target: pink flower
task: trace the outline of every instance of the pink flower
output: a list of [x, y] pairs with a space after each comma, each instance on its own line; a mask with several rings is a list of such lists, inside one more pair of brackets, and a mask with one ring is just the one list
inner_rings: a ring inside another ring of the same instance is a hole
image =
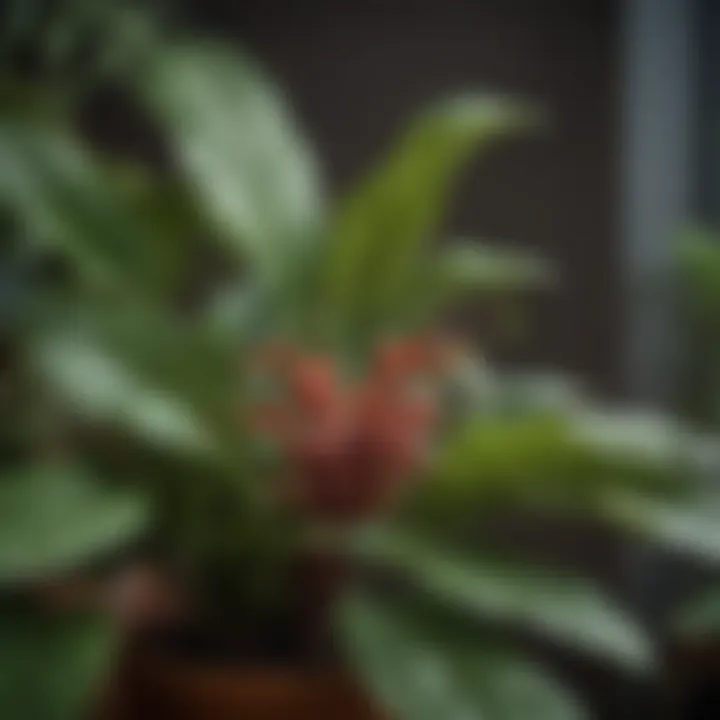
[[338, 521], [357, 521], [368, 517], [392, 504], [424, 460], [435, 424], [436, 402], [433, 396], [434, 382], [447, 359], [446, 348], [430, 338], [412, 338], [389, 343], [381, 347], [369, 372], [359, 385], [344, 381], [335, 361], [330, 356], [302, 354], [292, 351], [268, 354], [263, 366], [281, 381], [286, 392], [278, 403], [251, 408], [250, 423], [255, 430], [278, 441], [289, 462], [290, 474], [284, 493], [295, 507], [313, 518]]

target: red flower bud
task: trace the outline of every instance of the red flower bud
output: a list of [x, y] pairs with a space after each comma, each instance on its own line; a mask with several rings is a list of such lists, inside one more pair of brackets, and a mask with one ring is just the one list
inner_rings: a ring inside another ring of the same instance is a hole
[[279, 405], [255, 409], [251, 426], [281, 441], [290, 464], [290, 479], [285, 486], [285, 495], [294, 506], [312, 518], [349, 522], [363, 519], [393, 503], [413, 472], [422, 463], [435, 420], [436, 408], [433, 398], [418, 398], [415, 386], [419, 376], [433, 366], [435, 347], [425, 342], [401, 340], [384, 347], [379, 354], [377, 366], [360, 389], [342, 386], [334, 363], [330, 358], [286, 353], [278, 367], [280, 378], [287, 384], [288, 396]]

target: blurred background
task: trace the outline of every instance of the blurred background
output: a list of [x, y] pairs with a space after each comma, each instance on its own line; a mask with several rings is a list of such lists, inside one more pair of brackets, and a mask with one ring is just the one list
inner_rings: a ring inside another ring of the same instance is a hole
[[[397, 0], [391, 4], [366, 0], [186, 0], [158, 5], [158, 11], [201, 33], [238, 42], [258, 56], [287, 91], [323, 162], [334, 195], [339, 195], [384, 147], [410, 112], [449, 90], [476, 86], [536, 101], [548, 113], [545, 129], [493, 152], [469, 174], [450, 213], [450, 236], [483, 235], [534, 249], [557, 267], [558, 283], [551, 290], [531, 297], [523, 309], [522, 332], [488, 349], [494, 361], [571, 373], [600, 394], [667, 410], [676, 408], [684, 371], [680, 359], [684, 324], [677, 310], [675, 269], [677, 240], [689, 226], [714, 224], [720, 216], [720, 4], [715, 0]], [[572, 529], [507, 523], [497, 531], [529, 545], [541, 545], [598, 575], [652, 622], [682, 592], [698, 583], [702, 574], [673, 559], [625, 545], [583, 522]], [[100, 82], [83, 99], [82, 121], [87, 138], [115, 154], [143, 159], [162, 167], [168, 162], [162, 141], [138, 118], [122, 93]], [[655, 695], [598, 668], [558, 656], [555, 660], [586, 689], [600, 718], [660, 718]], [[686, 718], [720, 717], [720, 709], [700, 680]], [[463, 317], [481, 346], [494, 321], [471, 307]]]

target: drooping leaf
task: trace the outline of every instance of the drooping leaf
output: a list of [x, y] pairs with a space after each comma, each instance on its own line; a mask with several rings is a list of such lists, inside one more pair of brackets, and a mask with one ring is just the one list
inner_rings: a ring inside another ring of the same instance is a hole
[[696, 499], [675, 502], [646, 496], [637, 493], [618, 491], [608, 496], [605, 503], [605, 516], [618, 522], [623, 528], [636, 533], [650, 542], [711, 564], [720, 560], [720, 506], [717, 497], [700, 497]]
[[105, 620], [97, 616], [75, 615], [52, 615], [31, 607], [5, 601], [0, 603], [0, 717], [21, 720], [77, 720], [88, 715], [104, 690], [116, 644], [116, 634]]
[[561, 418], [573, 413], [588, 401], [583, 386], [574, 378], [553, 373], [531, 372], [523, 371], [503, 372], [471, 354], [458, 357], [449, 372], [446, 382], [447, 393], [451, 401], [463, 408], [464, 412], [459, 414], [460, 429], [474, 420], [497, 418], [504, 419], [539, 418], [546, 422], [548, 418]]
[[[495, 387], [486, 393], [485, 402], [446, 443], [432, 471], [434, 481], [422, 489], [421, 494], [459, 508], [463, 502], [490, 500], [510, 501], [525, 506], [534, 504], [561, 509], [604, 510], [605, 498], [624, 488], [640, 490], [652, 497], [669, 498], [685, 495], [698, 488], [700, 480], [720, 468], [720, 457], [713, 441], [688, 431], [680, 425], [662, 417], [619, 409], [613, 411], [595, 408], [570, 388], [557, 386], [547, 397], [538, 396], [536, 387], [531, 398]], [[519, 381], [516, 392], [523, 386]]]
[[0, 583], [13, 583], [70, 570], [86, 563], [98, 556], [114, 551], [135, 538], [145, 529], [148, 519], [148, 507], [142, 499], [133, 493], [104, 489], [73, 468], [49, 466], [20, 472], [0, 479]]
[[308, 149], [289, 113], [286, 101], [253, 60], [244, 54], [213, 45], [194, 43], [162, 46], [140, 80], [143, 97], [168, 134], [176, 155], [220, 233], [261, 278], [275, 281], [300, 260], [305, 245], [316, 239], [323, 226], [323, 202], [316, 170]]
[[0, 202], [25, 229], [30, 240], [69, 257], [83, 278], [97, 287], [127, 292], [157, 293], [166, 287], [168, 269], [174, 266], [175, 246], [162, 240], [123, 199], [110, 180], [106, 169], [100, 167], [84, 147], [66, 132], [34, 123], [4, 121], [0, 126]]
[[356, 594], [345, 602], [340, 620], [341, 638], [350, 663], [381, 706], [396, 720], [512, 720], [574, 720], [585, 717], [576, 700], [555, 681], [529, 662], [516, 659], [505, 651], [499, 651], [483, 640], [482, 636], [460, 635], [456, 627], [446, 628], [440, 623], [429, 624], [398, 604]]
[[683, 461], [692, 459], [693, 451], [701, 449], [699, 439], [688, 431], [677, 421], [667, 416], [628, 408], [606, 408], [584, 407], [576, 410], [570, 417], [574, 434], [583, 445], [601, 457], [606, 458], [608, 462], [612, 461], [662, 469], [677, 468]]
[[411, 294], [418, 290], [418, 277], [425, 268], [426, 243], [436, 236], [449, 195], [460, 172], [474, 153], [485, 148], [500, 136], [520, 130], [528, 125], [527, 109], [512, 101], [482, 96], [457, 96], [433, 107], [413, 123], [386, 160], [347, 198], [337, 218], [323, 262], [325, 266], [321, 280], [327, 293], [322, 297], [332, 331], [343, 333], [364, 332], [375, 324], [390, 325], [403, 315]]
[[238, 416], [243, 381], [240, 366], [246, 332], [220, 332], [206, 320], [173, 315], [155, 304], [126, 302], [113, 307], [97, 303], [90, 307], [55, 305], [43, 324], [39, 322], [30, 345], [34, 365], [53, 390], [74, 411], [92, 419], [120, 425], [140, 438], [172, 450], [206, 456], [216, 450], [217, 433], [221, 432], [239, 445]]
[[499, 623], [516, 625], [547, 636], [567, 647], [572, 647], [622, 664], [635, 669], [644, 669], [651, 663], [652, 651], [649, 642], [633, 621], [590, 582], [517, 563], [479, 556], [459, 556], [398, 533], [378, 531], [366, 537], [362, 549], [370, 560], [387, 566], [406, 575], [417, 587], [446, 606], [464, 614]]
[[552, 411], [515, 412], [512, 399], [506, 397], [507, 409], [495, 416], [482, 417], [478, 412], [446, 442], [431, 471], [431, 479], [418, 489], [415, 503], [438, 517], [445, 514], [451, 522], [454, 514], [459, 519], [498, 502], [524, 508], [590, 510], [598, 504], [608, 486], [619, 484], [634, 484], [635, 476], [624, 476], [609, 469], [606, 459], [578, 441], [567, 418]]
[[116, 423], [142, 438], [147, 438], [153, 443], [176, 450], [205, 453], [212, 449], [212, 439], [187, 397], [179, 396], [163, 385], [149, 383], [131, 364], [127, 364], [122, 356], [113, 355], [106, 347], [99, 346], [86, 337], [56, 335], [36, 344], [35, 356], [38, 367], [60, 397], [69, 404], [74, 413], [98, 421]]
[[466, 477], [468, 482], [508, 483], [521, 482], [525, 478], [529, 481], [539, 481], [552, 473], [558, 475], [567, 473], [567, 465], [573, 461], [573, 451], [572, 440], [562, 419], [540, 415], [530, 415], [526, 417], [490, 418], [470, 423], [449, 440], [438, 463], [439, 482], [447, 483], [464, 482]]

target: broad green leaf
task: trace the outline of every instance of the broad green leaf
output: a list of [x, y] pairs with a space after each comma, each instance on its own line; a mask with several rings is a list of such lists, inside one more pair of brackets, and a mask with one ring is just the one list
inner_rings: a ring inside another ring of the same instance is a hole
[[396, 720], [559, 720], [575, 720], [585, 716], [575, 699], [531, 662], [518, 660], [470, 634], [459, 635], [457, 627], [447, 628], [440, 624], [423, 621], [403, 606], [356, 594], [348, 599], [342, 608], [339, 630], [350, 663], [381, 706]]
[[706, 562], [714, 563], [720, 560], [720, 504], [716, 497], [700, 497], [693, 501], [681, 501], [671, 502], [666, 500], [644, 496], [636, 493], [618, 491], [607, 496], [604, 511], [606, 516], [620, 523], [622, 527], [641, 535], [651, 542], [686, 555], [695, 557]]
[[546, 635], [562, 644], [635, 668], [643, 668], [651, 662], [652, 651], [647, 639], [631, 619], [589, 582], [527, 565], [479, 556], [459, 556], [450, 552], [444, 552], [413, 538], [396, 533], [378, 531], [368, 535], [361, 547], [368, 559], [405, 574], [418, 588], [445, 605], [465, 614], [504, 624], [517, 625], [531, 631]]
[[528, 127], [527, 109], [510, 100], [474, 95], [465, 95], [452, 98], [431, 108], [411, 125], [387, 158], [344, 202], [331, 234], [331, 242], [325, 253], [322, 282], [326, 292], [323, 298], [331, 330], [351, 336], [379, 324], [390, 325], [405, 313], [425, 266], [426, 243], [437, 236], [449, 195], [459, 174], [474, 153], [487, 147], [499, 137]]
[[575, 435], [581, 443], [600, 456], [608, 460], [648, 467], [665, 468], [677, 468], [683, 460], [697, 445], [697, 440], [676, 421], [669, 417], [628, 408], [606, 409], [582, 407], [570, 417]]
[[550, 505], [588, 499], [593, 491], [593, 475], [588, 472], [585, 454], [575, 441], [565, 419], [543, 412], [516, 415], [510, 410], [494, 416], [483, 417], [480, 411], [447, 439], [431, 471], [431, 479], [419, 489], [418, 498], [427, 498], [431, 510], [467, 508], [476, 513], [485, 501], [499, 500], [531, 504], [537, 502]]
[[97, 701], [108, 678], [116, 644], [116, 634], [102, 618], [82, 615], [54, 615], [3, 600], [0, 604], [0, 717], [16, 720], [76, 720], [86, 717]]
[[305, 246], [316, 239], [323, 226], [323, 202], [314, 162], [291, 116], [285, 99], [250, 57], [217, 45], [195, 43], [162, 46], [140, 80], [142, 96], [168, 134], [174, 151], [219, 232], [261, 278], [275, 281], [300, 260]]
[[68, 134], [60, 130], [20, 121], [0, 123], [0, 205], [5, 206], [26, 230], [30, 240], [68, 256], [82, 276], [97, 287], [130, 292], [156, 293], [166, 285], [168, 268], [172, 266], [177, 249], [152, 232], [113, 186], [106, 169], [98, 165], [85, 148]]
[[161, 384], [152, 384], [120, 355], [115, 355], [107, 348], [92, 342], [88, 337], [56, 335], [35, 344], [35, 358], [39, 369], [55, 390], [77, 414], [96, 420], [118, 424], [142, 438], [148, 438], [154, 443], [177, 450], [206, 454], [212, 447], [212, 438], [186, 397], [176, 395]]
[[464, 476], [477, 476], [477, 482], [507, 482], [525, 475], [538, 479], [553, 473], [566, 472], [565, 466], [573, 460], [572, 440], [563, 419], [532, 414], [525, 417], [489, 418], [476, 421], [459, 430], [455, 436], [449, 439], [439, 463], [440, 482], [462, 481]]
[[560, 509], [567, 508], [602, 509], [606, 498], [620, 488], [634, 488], [658, 497], [677, 497], [697, 488], [701, 478], [720, 466], [720, 459], [712, 441], [685, 431], [681, 426], [648, 414], [594, 409], [568, 388], [557, 388], [547, 397], [517, 397], [501, 388], [489, 393], [486, 404], [448, 439], [432, 471], [433, 481], [422, 488], [421, 494], [456, 507], [463, 502], [490, 500], [510, 501], [523, 506], [534, 504]]
[[0, 583], [11, 583], [28, 580], [73, 569], [103, 554], [114, 551], [125, 543], [135, 539], [145, 528], [148, 518], [148, 506], [136, 495], [100, 487], [72, 468], [49, 466], [26, 471], [0, 479]]
[[583, 388], [574, 378], [556, 374], [528, 372], [501, 372], [469, 353], [455, 362], [449, 373], [445, 386], [451, 399], [465, 411], [459, 415], [465, 423], [485, 418], [515, 418], [539, 418], [546, 422], [548, 418], [561, 418], [583, 406], [587, 401]]
[[114, 308], [95, 303], [93, 307], [55, 307], [35, 333], [31, 347], [34, 364], [56, 393], [76, 411], [94, 419], [121, 425], [138, 437], [173, 450], [205, 456], [216, 451], [217, 433], [222, 433], [239, 445], [238, 416], [243, 385], [240, 369], [241, 347], [245, 340], [245, 332], [221, 333], [204, 320], [172, 315], [156, 305], [126, 303]]
[[522, 292], [546, 288], [555, 280], [548, 264], [526, 251], [478, 241], [462, 240], [442, 245], [420, 262], [412, 295], [412, 304], [407, 313], [408, 326], [422, 327], [442, 319], [442, 312], [474, 296], [478, 296], [481, 301], [504, 302]]

